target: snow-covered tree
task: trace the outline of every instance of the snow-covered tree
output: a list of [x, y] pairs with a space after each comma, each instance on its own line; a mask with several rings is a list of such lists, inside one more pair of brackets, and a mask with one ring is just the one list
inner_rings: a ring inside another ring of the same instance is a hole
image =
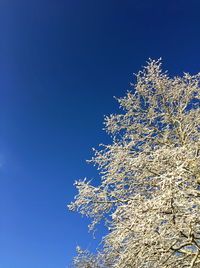
[[111, 115], [105, 118], [105, 128], [112, 138], [112, 145], [102, 145], [101, 150], [95, 150], [95, 156], [91, 161], [98, 166], [101, 177], [101, 183], [98, 187], [92, 186], [90, 181], [84, 180], [75, 183], [79, 193], [69, 208], [91, 218], [90, 230], [103, 219], [108, 229], [108, 233], [103, 239], [104, 247], [99, 255], [102, 259], [102, 267], [110, 267], [121, 268], [130, 267], [134, 268], [181, 267], [200, 267], [200, 121], [200, 93], [199, 84], [200, 74], [192, 75], [184, 73], [182, 77], [176, 77], [170, 78], [167, 73], [161, 70], [161, 59], [157, 61], [150, 60], [145, 68], [136, 75], [136, 82], [132, 85], [133, 89], [127, 93], [125, 97], [117, 100], [123, 110], [121, 114]]

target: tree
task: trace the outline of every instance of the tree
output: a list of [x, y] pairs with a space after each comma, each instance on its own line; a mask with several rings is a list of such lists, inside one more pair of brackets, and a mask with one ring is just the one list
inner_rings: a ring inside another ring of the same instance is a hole
[[199, 84], [200, 74], [192, 75], [184, 72], [183, 77], [170, 78], [167, 73], [161, 70], [161, 59], [157, 61], [150, 59], [145, 68], [136, 75], [136, 83], [132, 84], [133, 90], [128, 92], [124, 98], [117, 99], [123, 111], [121, 114], [105, 117], [105, 128], [112, 138], [112, 145], [102, 145], [101, 150], [95, 150], [95, 156], [91, 161], [98, 166], [101, 176], [101, 184], [97, 187], [92, 186], [90, 181], [84, 180], [75, 182], [78, 192], [75, 201], [69, 205], [70, 209], [92, 218], [91, 229], [103, 219], [109, 231], [103, 240], [104, 247], [101, 253], [103, 263], [101, 267], [114, 267], [118, 268], [129, 267], [156, 267], [200, 267], [200, 138], [200, 95]]

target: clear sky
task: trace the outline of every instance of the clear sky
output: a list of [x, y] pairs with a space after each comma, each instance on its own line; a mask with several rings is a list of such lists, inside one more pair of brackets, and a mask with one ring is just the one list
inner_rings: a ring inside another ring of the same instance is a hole
[[0, 7], [0, 204], [0, 268], [62, 268], [71, 262], [77, 245], [94, 250], [103, 231], [101, 227], [97, 234], [97, 238], [94, 242], [87, 229], [88, 220], [75, 213], [69, 212], [65, 206], [73, 199], [76, 192], [73, 186], [73, 181], [84, 177], [93, 178], [94, 184], [98, 178], [96, 168], [84, 162], [92, 156], [91, 147], [97, 147], [100, 142], [109, 144], [110, 140], [102, 130], [103, 116], [119, 111], [113, 96], [122, 97], [129, 88], [133, 73], [137, 72], [150, 56], [154, 59], [163, 58], [164, 66], [173, 75], [179, 75], [184, 71], [194, 74], [200, 71], [200, 1], [172, 0], [126, 0], [122, 1], [114, 0], [0, 0]]

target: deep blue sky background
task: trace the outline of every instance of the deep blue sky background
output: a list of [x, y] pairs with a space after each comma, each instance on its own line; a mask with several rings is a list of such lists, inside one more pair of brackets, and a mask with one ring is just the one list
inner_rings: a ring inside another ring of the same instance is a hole
[[149, 57], [156, 59], [162, 56], [165, 68], [173, 75], [178, 75], [185, 71], [194, 74], [200, 71], [200, 1], [169, 0], [165, 1], [155, 0], [98, 0], [1, 0], [0, 5], [0, 256], [0, 268], [50, 268], [67, 267], [75, 253], [75, 246], [80, 245], [84, 248], [94, 249], [102, 232], [101, 227], [96, 241], [92, 241], [92, 234], [88, 234], [87, 227], [88, 222], [79, 215], [68, 211], [66, 205], [72, 200], [76, 192], [72, 185], [74, 180], [86, 177], [98, 178], [96, 168], [84, 162], [92, 156], [91, 148], [111, 141], [102, 130], [103, 115], [117, 112], [118, 105], [112, 96], [122, 97], [129, 87], [133, 72], [139, 71]]

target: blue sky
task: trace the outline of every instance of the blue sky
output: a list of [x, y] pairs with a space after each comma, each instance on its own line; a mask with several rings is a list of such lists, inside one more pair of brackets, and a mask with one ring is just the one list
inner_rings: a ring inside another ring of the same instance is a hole
[[73, 182], [78, 179], [86, 177], [98, 180], [97, 170], [91, 165], [84, 162], [92, 156], [91, 147], [97, 147], [100, 142], [109, 143], [110, 139], [102, 130], [103, 116], [119, 111], [113, 96], [120, 97], [124, 95], [132, 79], [132, 73], [138, 72], [149, 57], [155, 59], [162, 57], [166, 69], [173, 75], [179, 75], [184, 71], [194, 74], [200, 71], [200, 1], [170, 0], [166, 1], [154, 0], [100, 0], [30, 0], [1, 0], [0, 5], [0, 166], [0, 268], [53, 268], [64, 267], [71, 262], [77, 245], [94, 250], [103, 231], [102, 227], [97, 234], [97, 238], [94, 242], [87, 229], [88, 220], [75, 213], [69, 212], [66, 207], [76, 193]]

